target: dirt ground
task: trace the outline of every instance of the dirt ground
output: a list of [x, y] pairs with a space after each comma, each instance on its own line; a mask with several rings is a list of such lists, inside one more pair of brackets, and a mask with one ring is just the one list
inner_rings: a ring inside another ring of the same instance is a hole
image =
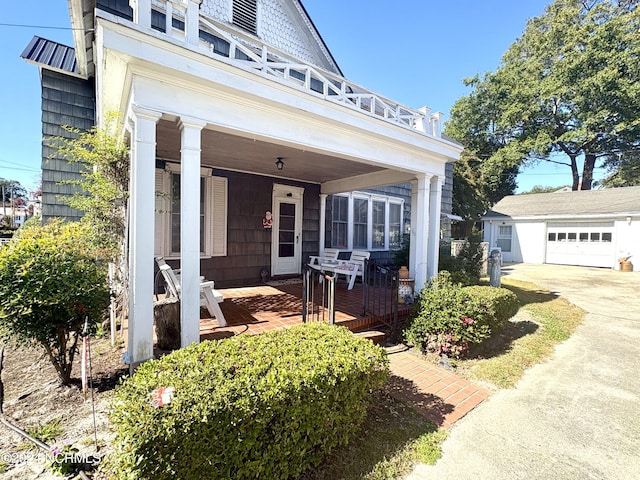
[[[16, 426], [27, 431], [57, 422], [59, 426], [56, 438], [44, 442], [51, 446], [60, 446], [69, 441], [79, 450], [79, 455], [105, 456], [110, 440], [107, 415], [110, 397], [119, 378], [128, 372], [121, 359], [123, 350], [122, 345], [111, 346], [109, 338], [91, 339], [91, 365], [95, 406], [95, 419], [98, 449], [95, 442], [92, 397], [90, 391], [85, 401], [81, 386], [81, 362], [79, 354], [74, 360], [73, 378], [71, 386], [60, 386], [53, 365], [36, 349], [16, 349], [5, 345], [3, 369], [0, 377], [4, 385], [4, 418]], [[51, 457], [0, 422], [0, 479], [25, 480], [59, 479], [49, 467]]]

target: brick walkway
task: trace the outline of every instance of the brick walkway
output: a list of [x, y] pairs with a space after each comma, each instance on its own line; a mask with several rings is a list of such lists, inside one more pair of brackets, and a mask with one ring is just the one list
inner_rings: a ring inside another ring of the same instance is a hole
[[440, 427], [448, 429], [457, 421], [485, 400], [491, 394], [488, 389], [474, 384], [444, 369], [428, 363], [409, 351], [401, 351], [396, 353], [390, 353], [391, 368], [392, 376], [390, 380], [391, 394], [398, 399], [410, 405], [423, 416]]

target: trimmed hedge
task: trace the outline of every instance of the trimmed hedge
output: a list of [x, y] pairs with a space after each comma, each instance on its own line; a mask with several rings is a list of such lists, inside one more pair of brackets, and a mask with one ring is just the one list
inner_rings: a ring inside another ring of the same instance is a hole
[[519, 308], [519, 302], [516, 295], [506, 288], [499, 288], [487, 286], [469, 286], [463, 288], [463, 291], [472, 297], [477, 305], [477, 310], [474, 314], [476, 319], [481, 319], [483, 323], [487, 324], [492, 331], [504, 326], [508, 320], [516, 314]]
[[[220, 341], [208, 341], [176, 351], [158, 360], [146, 362], [116, 390], [110, 418], [115, 430], [114, 451], [109, 461], [109, 469], [116, 478], [163, 479], [237, 479], [254, 478], [285, 479], [297, 476], [309, 467], [316, 465], [336, 446], [346, 444], [365, 419], [370, 393], [383, 385], [388, 375], [388, 361], [384, 349], [354, 335], [345, 328], [319, 324], [305, 324], [288, 329], [254, 336], [243, 335]], [[152, 392], [161, 387], [175, 389], [171, 403], [158, 407], [152, 405]]]
[[424, 351], [458, 357], [465, 354], [470, 344], [477, 344], [490, 337], [493, 332], [504, 325], [518, 310], [517, 296], [507, 289], [481, 286], [462, 287], [453, 283], [449, 272], [441, 271], [416, 297], [408, 327], [403, 334], [407, 342], [420, 348]]

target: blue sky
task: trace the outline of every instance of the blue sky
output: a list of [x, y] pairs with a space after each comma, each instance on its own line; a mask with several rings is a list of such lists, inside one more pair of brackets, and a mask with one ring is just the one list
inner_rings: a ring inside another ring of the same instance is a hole
[[[515, 1], [511, 0], [397, 0], [390, 9], [390, 2], [379, 0], [303, 0], [304, 5], [347, 78], [396, 101], [415, 108], [427, 105], [434, 111], [442, 111], [447, 119], [450, 108], [458, 98], [469, 93], [461, 79], [496, 69], [504, 52], [524, 30], [527, 20], [544, 12], [546, 0]], [[0, 135], [0, 177], [17, 180], [28, 189], [36, 188], [41, 158], [40, 87], [38, 68], [20, 59], [20, 54], [35, 34], [72, 46], [66, 1], [39, 0], [35, 2], [5, 2], [0, 17], [0, 61], [2, 68], [0, 99], [2, 109]], [[541, 164], [524, 170], [518, 177], [519, 191], [525, 191], [536, 185], [560, 186], [571, 183], [570, 169], [565, 166]], [[27, 27], [7, 26], [3, 24], [28, 25]]]

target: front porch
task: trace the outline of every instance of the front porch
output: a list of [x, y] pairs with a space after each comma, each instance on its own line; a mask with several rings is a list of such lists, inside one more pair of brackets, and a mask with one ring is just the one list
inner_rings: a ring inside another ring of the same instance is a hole
[[[303, 284], [297, 279], [293, 281], [277, 282], [258, 286], [222, 289], [218, 290], [226, 298], [220, 305], [228, 325], [220, 328], [218, 321], [207, 316], [200, 319], [200, 340], [219, 339], [242, 334], [258, 334], [273, 330], [290, 327], [303, 322], [302, 308]], [[335, 323], [346, 327], [355, 332], [362, 332], [382, 326], [378, 318], [372, 315], [363, 315], [362, 301], [363, 297], [363, 284], [358, 284], [351, 290], [347, 290], [347, 282], [341, 281], [336, 284], [335, 309]], [[410, 307], [398, 304], [398, 318], [403, 319], [409, 315]], [[203, 315], [206, 315], [206, 309], [202, 309]], [[325, 322], [329, 317], [325, 315]]]

